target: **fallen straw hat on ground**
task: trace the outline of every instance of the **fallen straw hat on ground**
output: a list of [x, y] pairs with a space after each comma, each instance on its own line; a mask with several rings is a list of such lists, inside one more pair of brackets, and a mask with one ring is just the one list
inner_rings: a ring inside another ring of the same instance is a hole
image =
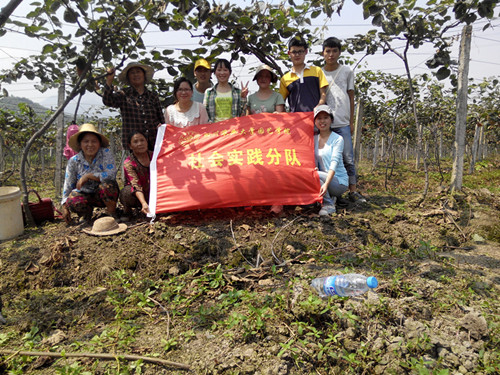
[[123, 232], [127, 229], [127, 225], [122, 223], [118, 224], [113, 217], [103, 217], [96, 220], [93, 225], [91, 230], [89, 229], [83, 229], [83, 233], [84, 232], [91, 235], [100, 236], [104, 236], [117, 234]]

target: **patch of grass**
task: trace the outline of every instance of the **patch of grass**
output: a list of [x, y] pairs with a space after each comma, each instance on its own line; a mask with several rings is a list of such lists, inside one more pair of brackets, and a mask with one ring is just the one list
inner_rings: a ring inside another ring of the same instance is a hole
[[496, 194], [500, 193], [500, 161], [497, 159], [488, 159], [477, 162], [475, 166], [475, 172], [472, 174], [465, 174], [463, 180], [463, 185], [468, 188], [473, 189], [485, 188]]

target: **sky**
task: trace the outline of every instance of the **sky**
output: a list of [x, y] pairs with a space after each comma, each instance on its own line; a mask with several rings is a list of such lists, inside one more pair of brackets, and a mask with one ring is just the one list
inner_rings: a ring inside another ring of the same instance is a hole
[[[480, 81], [484, 78], [497, 77], [500, 70], [500, 35], [497, 31], [500, 27], [500, 18], [492, 21], [493, 28], [482, 31], [485, 21], [479, 21], [474, 25], [471, 49], [471, 56], [469, 77]], [[354, 4], [351, 0], [346, 0], [340, 16], [336, 13], [329, 19], [313, 19], [313, 26], [328, 26], [328, 31], [324, 33], [324, 37], [335, 36], [342, 40], [358, 34], [362, 34], [374, 28], [368, 20], [363, 20], [362, 7]], [[39, 53], [41, 47], [45, 44], [8, 30], [5, 35], [0, 38], [0, 69], [9, 69], [20, 58]], [[198, 40], [193, 40], [187, 32], [182, 31], [156, 32], [146, 32], [144, 39], [147, 47], [152, 47], [177, 49], [198, 47]], [[13, 96], [25, 97], [48, 107], [55, 107], [57, 103], [57, 89], [50, 90], [43, 94], [35, 89], [36, 81], [23, 80], [11, 85], [1, 85]], [[405, 74], [404, 67], [402, 61], [391, 53], [384, 55], [380, 51], [374, 55], [366, 57], [358, 67], [357, 71], [368, 69], [381, 71], [394, 74]], [[411, 50], [409, 54], [410, 66], [413, 75], [430, 72], [425, 63], [433, 54], [432, 46], [423, 46], [417, 50]], [[252, 69], [261, 64], [258, 60], [249, 58], [244, 66], [236, 61], [233, 66], [233, 75], [237, 82], [250, 82], [249, 88], [251, 93], [257, 90], [256, 84], [251, 81], [253, 77]], [[96, 94], [86, 93], [83, 98], [80, 107], [80, 112], [90, 111], [102, 105], [100, 99]], [[30, 1], [24, 1], [14, 12], [10, 19], [25, 20], [24, 16], [31, 10]], [[453, 48], [453, 58], [458, 61], [458, 48], [461, 29], [457, 28], [447, 34], [457, 38]], [[308, 60], [317, 59], [315, 52], [321, 51], [321, 45], [311, 47], [311, 52], [308, 56]], [[155, 77], [174, 79], [165, 71], [155, 72]], [[364, 55], [361, 53], [350, 56], [355, 60], [361, 59]], [[67, 108], [70, 113], [77, 99]]]

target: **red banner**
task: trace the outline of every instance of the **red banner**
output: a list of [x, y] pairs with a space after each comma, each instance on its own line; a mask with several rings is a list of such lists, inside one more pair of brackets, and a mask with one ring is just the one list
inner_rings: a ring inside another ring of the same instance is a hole
[[266, 113], [236, 118], [216, 123], [180, 128], [169, 125], [159, 127], [153, 160], [151, 164], [151, 184], [150, 207], [154, 213], [211, 208], [263, 205], [302, 205], [322, 200], [319, 196], [320, 182], [315, 168], [313, 134], [314, 129], [312, 113]]

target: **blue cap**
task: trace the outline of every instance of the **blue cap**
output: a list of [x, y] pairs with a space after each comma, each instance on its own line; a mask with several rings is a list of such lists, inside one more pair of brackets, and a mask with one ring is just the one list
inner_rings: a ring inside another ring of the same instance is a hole
[[367, 278], [367, 284], [369, 288], [376, 288], [378, 285], [378, 281], [375, 276], [371, 276]]

